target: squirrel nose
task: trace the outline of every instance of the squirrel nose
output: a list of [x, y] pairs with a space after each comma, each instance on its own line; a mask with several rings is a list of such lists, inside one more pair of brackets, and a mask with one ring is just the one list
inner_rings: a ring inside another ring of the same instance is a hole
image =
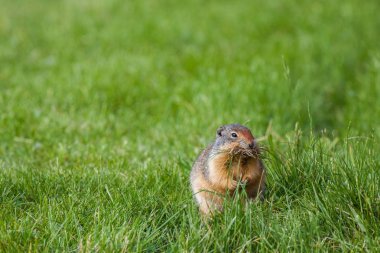
[[250, 148], [252, 149], [256, 147], [256, 142], [254, 141], [252, 141], [249, 145]]

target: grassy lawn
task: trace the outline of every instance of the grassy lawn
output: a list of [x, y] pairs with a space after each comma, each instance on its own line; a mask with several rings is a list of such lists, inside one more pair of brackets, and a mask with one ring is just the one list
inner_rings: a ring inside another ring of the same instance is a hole
[[[168, 251], [173, 252], [243, 252], [380, 251], [380, 6], [379, 1], [248, 1], [101, 0], [93, 1], [0, 0], [0, 252], [104, 252]], [[206, 224], [199, 217], [189, 185], [189, 175], [192, 163], [202, 148], [212, 141], [218, 126], [236, 122], [248, 125], [266, 148], [265, 159], [268, 175], [267, 195], [264, 203], [254, 203], [245, 210], [230, 202], [225, 212]]]

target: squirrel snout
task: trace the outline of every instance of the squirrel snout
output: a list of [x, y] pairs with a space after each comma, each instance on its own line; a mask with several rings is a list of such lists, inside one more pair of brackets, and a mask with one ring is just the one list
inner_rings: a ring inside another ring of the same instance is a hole
[[248, 147], [252, 149], [256, 148], [256, 143], [257, 142], [253, 141], [247, 146], [250, 146]]

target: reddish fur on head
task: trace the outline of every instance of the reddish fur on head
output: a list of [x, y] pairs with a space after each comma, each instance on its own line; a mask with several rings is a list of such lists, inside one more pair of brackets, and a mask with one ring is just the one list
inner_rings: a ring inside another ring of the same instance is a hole
[[254, 138], [250, 131], [248, 129], [244, 129], [238, 132], [240, 132], [240, 133], [248, 143], [252, 143], [254, 140]]

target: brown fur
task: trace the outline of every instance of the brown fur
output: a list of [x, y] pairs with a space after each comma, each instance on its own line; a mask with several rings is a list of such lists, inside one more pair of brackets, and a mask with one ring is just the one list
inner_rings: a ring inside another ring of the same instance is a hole
[[[234, 196], [239, 184], [245, 184], [245, 190], [249, 199], [254, 199], [257, 197], [263, 198], [263, 192], [265, 188], [265, 170], [262, 162], [258, 156], [246, 156], [234, 153], [233, 151], [240, 147], [239, 143], [240, 140], [229, 140], [219, 146], [214, 143], [208, 146], [200, 155], [193, 166], [191, 174], [191, 185], [196, 200], [202, 213], [207, 214], [222, 210], [224, 200], [226, 196]], [[241, 132], [242, 138], [250, 142], [254, 139], [250, 132]]]

